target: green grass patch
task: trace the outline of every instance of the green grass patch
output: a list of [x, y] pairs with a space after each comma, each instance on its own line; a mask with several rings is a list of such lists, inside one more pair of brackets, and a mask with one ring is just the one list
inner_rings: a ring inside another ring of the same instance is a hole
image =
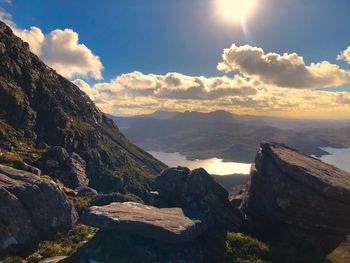
[[249, 236], [238, 233], [228, 232], [226, 237], [225, 246], [225, 262], [244, 263], [262, 263], [269, 262], [269, 246], [262, 242], [252, 238]]
[[36, 263], [46, 258], [57, 256], [66, 256], [72, 254], [78, 248], [84, 244], [94, 236], [96, 232], [96, 229], [82, 224], [77, 224], [72, 230], [67, 233], [63, 234], [58, 234], [54, 240], [50, 241], [43, 241], [39, 243], [35, 250], [35, 252], [28, 256], [25, 260], [25, 262], [30, 263]]

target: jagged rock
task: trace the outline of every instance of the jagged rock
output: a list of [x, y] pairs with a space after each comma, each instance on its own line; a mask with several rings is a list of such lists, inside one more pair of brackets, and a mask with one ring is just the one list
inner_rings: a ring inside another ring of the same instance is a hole
[[71, 188], [75, 188], [81, 186], [87, 186], [89, 182], [86, 173], [86, 163], [79, 155], [75, 153], [69, 154], [65, 148], [57, 146], [49, 150], [45, 155], [38, 163], [44, 169], [45, 173], [54, 178], [60, 181], [66, 186]]
[[78, 154], [74, 153], [66, 160], [67, 172], [68, 178], [66, 178], [67, 183], [66, 184], [71, 187], [74, 188], [80, 186], [87, 186], [89, 182], [85, 171], [86, 167], [86, 163], [85, 162]]
[[58, 161], [52, 160], [45, 160], [45, 166], [47, 170], [54, 170], [58, 169], [60, 165]]
[[42, 172], [41, 171], [39, 168], [35, 167], [25, 163], [23, 163], [23, 169], [36, 175], [40, 176]]
[[93, 188], [80, 186], [75, 189], [78, 193], [78, 196], [83, 196], [81, 197], [88, 196], [94, 196], [98, 195], [98, 192], [94, 189]]
[[0, 238], [0, 250], [6, 250], [30, 244], [42, 238], [50, 237], [59, 231], [69, 230], [77, 219], [77, 214], [74, 208], [70, 203], [65, 195], [54, 182], [40, 177], [31, 173], [0, 165]]
[[90, 207], [88, 211], [81, 216], [80, 221], [84, 224], [99, 228], [104, 230], [109, 229], [114, 229], [170, 243], [181, 243], [193, 240], [207, 229], [207, 224], [204, 216], [190, 209], [174, 208], [158, 208], [137, 203], [131, 202], [113, 203], [109, 205], [100, 207], [96, 206]]
[[13, 151], [13, 147], [11, 143], [12, 142], [5, 141], [4, 142], [0, 142], [0, 144], [2, 147], [4, 149], [8, 151]]
[[52, 148], [47, 152], [45, 157], [49, 159], [57, 161], [59, 163], [61, 163], [65, 161], [69, 156], [69, 154], [66, 149], [60, 146], [56, 146]]
[[228, 199], [228, 192], [222, 187], [202, 168], [191, 171], [187, 168], [181, 167], [165, 169], [156, 180], [160, 196], [172, 206], [183, 207], [190, 207], [199, 211], [207, 215], [223, 226], [236, 230], [240, 227], [242, 219], [242, 215], [240, 211], [231, 204]]
[[350, 231], [350, 178], [350, 174], [335, 167], [324, 163], [317, 159], [305, 155], [284, 145], [273, 143], [262, 143], [251, 172], [251, 181], [243, 207], [255, 231], [286, 238], [297, 244], [309, 247], [325, 255], [337, 247]]

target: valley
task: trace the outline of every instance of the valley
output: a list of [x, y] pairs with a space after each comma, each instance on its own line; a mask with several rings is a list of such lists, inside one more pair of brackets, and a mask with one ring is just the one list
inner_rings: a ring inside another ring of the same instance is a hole
[[110, 116], [117, 124], [128, 138], [134, 143], [148, 151], [172, 153], [178, 152], [191, 160], [217, 158], [222, 159], [227, 162], [253, 163], [256, 151], [256, 146], [262, 141], [274, 141], [287, 144], [306, 154], [313, 155], [318, 157], [329, 154], [323, 147], [330, 147], [339, 149], [350, 147], [350, 121], [324, 121], [277, 119], [252, 117], [238, 117], [224, 111], [218, 111], [209, 113], [191, 112], [164, 114], [157, 112], [153, 115], [126, 117], [116, 117]]

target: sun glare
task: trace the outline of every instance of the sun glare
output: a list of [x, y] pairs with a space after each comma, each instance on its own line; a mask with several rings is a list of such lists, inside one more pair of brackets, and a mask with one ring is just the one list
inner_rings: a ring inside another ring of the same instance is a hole
[[248, 17], [252, 12], [254, 7], [255, 0], [217, 0], [219, 14], [225, 19], [231, 22], [238, 22], [242, 23], [245, 22]]

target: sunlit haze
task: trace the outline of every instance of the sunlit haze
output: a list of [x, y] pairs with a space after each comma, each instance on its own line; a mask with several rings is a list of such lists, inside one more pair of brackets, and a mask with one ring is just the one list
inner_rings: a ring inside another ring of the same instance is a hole
[[223, 19], [227, 20], [231, 22], [237, 22], [244, 23], [245, 21], [248, 17], [254, 11], [255, 5], [256, 0], [217, 0], [218, 9], [220, 14], [223, 18]]

